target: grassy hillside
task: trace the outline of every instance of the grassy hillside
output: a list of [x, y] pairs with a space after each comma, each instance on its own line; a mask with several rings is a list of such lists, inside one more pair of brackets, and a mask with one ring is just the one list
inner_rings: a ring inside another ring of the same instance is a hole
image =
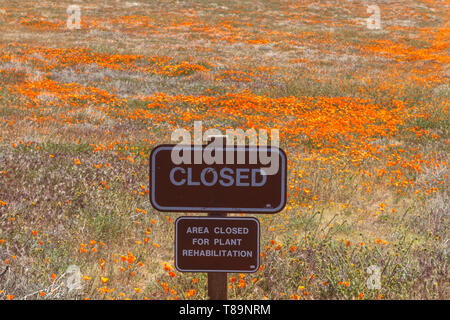
[[[192, 130], [194, 121], [202, 120], [204, 128], [279, 129], [282, 147], [288, 155], [288, 206], [279, 214], [258, 216], [261, 222], [261, 269], [255, 274], [229, 274], [229, 296], [233, 299], [448, 299], [449, 173], [449, 45], [448, 4], [437, 0], [374, 1], [252, 0], [237, 1], [223, 0], [141, 0], [134, 2], [108, 0], [60, 1], [0, 0], [0, 299], [207, 299], [206, 274], [180, 273], [173, 268], [174, 221], [181, 213], [158, 213], [149, 203], [148, 161], [151, 149], [161, 143], [170, 143], [171, 131], [181, 127]], [[375, 13], [374, 4], [380, 11], [380, 29], [368, 26]], [[81, 21], [77, 29], [74, 7], [79, 5]], [[69, 290], [78, 280], [81, 288]]]

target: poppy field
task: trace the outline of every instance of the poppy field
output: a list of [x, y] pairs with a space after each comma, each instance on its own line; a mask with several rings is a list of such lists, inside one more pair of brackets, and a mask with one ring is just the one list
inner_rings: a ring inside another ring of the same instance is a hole
[[98, 0], [60, 1], [0, 0], [0, 299], [201, 299], [207, 299], [207, 273], [180, 273], [174, 267], [174, 220], [184, 213], [158, 213], [149, 202], [149, 154], [158, 144], [171, 143], [171, 133], [179, 127], [192, 131], [194, 121], [202, 121], [204, 129], [277, 129], [288, 160], [287, 205], [281, 213], [256, 215], [261, 222], [260, 267], [256, 273], [228, 274], [229, 299], [449, 299], [449, 113], [449, 2], [437, 0], [372, 1], [344, 0], [315, 1], [311, 0], [140, 0], [132, 1]]

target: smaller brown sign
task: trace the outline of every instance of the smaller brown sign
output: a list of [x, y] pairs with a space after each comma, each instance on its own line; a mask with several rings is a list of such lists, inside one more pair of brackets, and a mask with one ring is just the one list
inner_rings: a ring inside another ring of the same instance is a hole
[[175, 223], [175, 265], [178, 270], [184, 272], [238, 272], [245, 273], [256, 272], [259, 267], [259, 249], [260, 227], [259, 221], [255, 218], [251, 217], [240, 218], [230, 217], [179, 217]]

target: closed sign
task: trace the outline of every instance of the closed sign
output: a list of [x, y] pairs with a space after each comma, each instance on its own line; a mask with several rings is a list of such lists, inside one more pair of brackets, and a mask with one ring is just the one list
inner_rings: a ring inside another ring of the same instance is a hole
[[214, 163], [201, 158], [206, 146], [184, 146], [184, 155], [188, 154], [191, 161], [173, 161], [173, 152], [176, 145], [161, 145], [152, 150], [150, 161], [150, 199], [153, 206], [160, 211], [210, 212], [275, 213], [280, 211], [284, 208], [286, 201], [286, 155], [281, 149], [274, 147], [253, 147], [225, 146], [215, 152], [223, 152], [223, 163]]

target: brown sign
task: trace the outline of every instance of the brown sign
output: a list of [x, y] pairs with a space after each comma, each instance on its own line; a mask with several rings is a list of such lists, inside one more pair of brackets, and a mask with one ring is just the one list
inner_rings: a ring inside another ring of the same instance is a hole
[[[236, 212], [259, 213], [275, 213], [281, 211], [286, 203], [286, 155], [280, 148], [271, 147], [226, 146], [214, 149], [213, 153], [207, 150], [208, 146], [197, 146], [161, 145], [152, 150], [150, 161], [150, 200], [154, 208], [160, 211], [185, 212], [218, 212], [229, 213]], [[211, 162], [205, 161], [205, 153], [216, 156], [220, 153], [222, 161]], [[174, 163], [173, 154], [183, 154], [189, 161]], [[184, 148], [181, 153], [174, 148]], [[272, 159], [269, 163], [266, 159]]]
[[178, 270], [182, 272], [256, 272], [259, 267], [259, 245], [260, 227], [259, 222], [256, 218], [212, 217], [179, 217], [175, 223], [175, 265]]

